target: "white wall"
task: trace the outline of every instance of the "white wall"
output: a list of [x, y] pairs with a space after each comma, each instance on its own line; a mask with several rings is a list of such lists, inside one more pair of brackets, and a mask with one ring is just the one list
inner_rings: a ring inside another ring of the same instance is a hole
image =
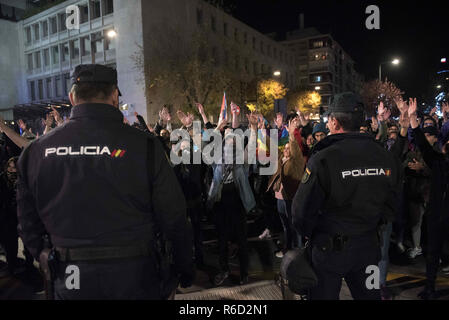
[[[0, 20], [0, 42], [0, 110], [8, 109], [21, 102], [21, 95], [25, 92], [26, 88], [23, 88], [24, 84], [21, 77], [23, 76], [22, 71], [21, 51], [19, 49], [19, 40], [18, 27], [19, 23], [12, 22], [4, 20]], [[12, 111], [2, 112], [2, 115], [9, 120], [12, 120]]]
[[116, 44], [116, 56], [119, 87], [122, 94], [121, 101], [125, 104], [132, 105], [132, 109], [128, 110], [129, 115], [128, 117], [131, 123], [136, 121], [133, 114], [135, 110], [147, 120], [147, 105], [143, 87], [137, 83], [137, 80], [143, 76], [143, 72], [135, 69], [135, 63], [131, 57], [139, 51], [139, 45], [143, 46], [142, 19], [142, 15], [141, 0], [114, 0], [114, 26], [117, 33]]

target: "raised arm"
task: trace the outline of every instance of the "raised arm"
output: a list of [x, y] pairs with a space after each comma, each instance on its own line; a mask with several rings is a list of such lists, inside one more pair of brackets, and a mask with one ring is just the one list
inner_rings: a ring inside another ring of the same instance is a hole
[[31, 142], [25, 138], [22, 137], [16, 132], [13, 129], [6, 125], [4, 120], [1, 116], [0, 119], [0, 131], [6, 134], [10, 140], [20, 148], [24, 148], [28, 146]]

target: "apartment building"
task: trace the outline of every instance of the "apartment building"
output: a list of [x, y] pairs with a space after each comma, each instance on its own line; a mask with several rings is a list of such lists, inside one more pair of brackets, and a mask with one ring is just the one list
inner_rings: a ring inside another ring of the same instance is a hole
[[360, 92], [362, 84], [362, 78], [354, 69], [355, 62], [332, 36], [331, 34], [321, 34], [316, 28], [303, 28], [287, 33], [286, 40], [282, 43], [294, 52], [298, 66], [298, 79], [300, 86], [308, 89], [317, 91], [321, 94], [323, 105], [325, 108], [329, 105], [331, 97], [336, 94], [347, 91]]

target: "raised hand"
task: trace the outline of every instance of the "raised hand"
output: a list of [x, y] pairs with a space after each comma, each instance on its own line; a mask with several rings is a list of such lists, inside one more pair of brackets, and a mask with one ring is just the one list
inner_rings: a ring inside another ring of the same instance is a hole
[[190, 127], [192, 125], [194, 118], [193, 114], [187, 113], [187, 116], [183, 111], [179, 110], [177, 112], [177, 115], [182, 124], [186, 127]]
[[417, 99], [415, 98], [410, 98], [409, 102], [409, 106], [408, 113], [409, 117], [410, 117], [417, 114]]
[[409, 169], [413, 170], [414, 171], [420, 171], [424, 169], [425, 167], [423, 163], [418, 161], [416, 160], [418, 159], [413, 159], [413, 162], [409, 162], [408, 165]]
[[295, 132], [297, 125], [297, 124], [299, 120], [298, 118], [293, 118], [295, 119], [290, 120], [288, 124], [288, 131], [290, 138], [294, 137]]
[[44, 122], [45, 122], [45, 126], [50, 128], [53, 124], [54, 119], [52, 113], [48, 113], [46, 116], [46, 118]]
[[428, 115], [432, 116], [436, 113], [437, 109], [437, 107], [434, 107], [430, 112], [430, 114]]
[[387, 108], [386, 109], [383, 102], [380, 102], [378, 109], [378, 120], [380, 121], [384, 121], [388, 120], [391, 115], [391, 111]]
[[59, 126], [63, 124], [64, 122], [61, 116], [60, 117], [60, 113], [53, 107], [52, 108], [53, 112], [52, 113], [55, 120], [58, 125]]
[[200, 115], [204, 115], [205, 113], [203, 105], [199, 103], [195, 103], [195, 104], [198, 109], [198, 111]]
[[170, 112], [169, 112], [167, 107], [163, 107], [161, 111], [159, 111], [159, 119], [165, 123], [171, 121], [171, 117]]

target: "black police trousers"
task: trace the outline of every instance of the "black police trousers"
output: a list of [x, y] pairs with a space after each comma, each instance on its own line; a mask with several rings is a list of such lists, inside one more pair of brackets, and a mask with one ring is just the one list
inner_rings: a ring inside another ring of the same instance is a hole
[[449, 240], [449, 222], [447, 218], [445, 221], [440, 221], [439, 217], [434, 217], [429, 215], [427, 219], [427, 241], [426, 268], [427, 287], [431, 289], [435, 290], [435, 284], [440, 264], [440, 258], [442, 257], [444, 242]]
[[351, 238], [346, 244], [342, 251], [329, 250], [323, 251], [317, 246], [313, 246], [312, 251], [312, 263], [318, 279], [318, 284], [315, 288], [311, 289], [310, 296], [310, 300], [339, 300], [342, 283], [343, 278], [348, 286], [352, 295], [355, 300], [380, 300], [380, 291], [378, 287], [371, 289], [367, 287], [367, 279], [372, 274], [366, 273], [368, 265], [377, 267], [380, 257], [380, 247], [378, 241], [377, 234]]
[[[59, 272], [58, 277], [54, 282], [55, 300], [160, 300], [160, 283], [156, 271], [156, 264], [150, 257], [141, 257], [139, 258], [132, 258], [93, 262], [81, 262], [59, 263]], [[75, 268], [79, 268], [79, 286], [76, 286], [76, 275]]]

